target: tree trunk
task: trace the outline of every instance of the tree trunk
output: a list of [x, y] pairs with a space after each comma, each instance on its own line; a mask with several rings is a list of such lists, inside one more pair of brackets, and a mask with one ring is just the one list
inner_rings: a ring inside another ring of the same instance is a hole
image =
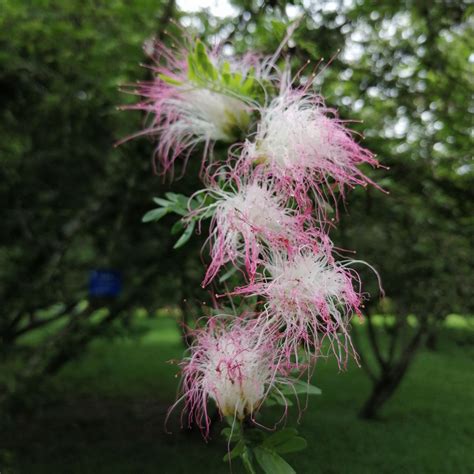
[[396, 390], [401, 380], [401, 377], [399, 380], [391, 379], [391, 377], [385, 377], [374, 385], [370, 397], [367, 399], [359, 413], [359, 418], [373, 420], [378, 418], [378, 414], [380, 409], [390, 398]]
[[431, 350], [432, 351], [437, 351], [438, 347], [438, 332], [435, 328], [429, 332], [429, 333], [427, 337], [426, 344], [427, 349]]
[[390, 366], [387, 365], [381, 366], [382, 374], [374, 384], [371, 394], [363, 406], [359, 413], [359, 417], [365, 419], [376, 419], [381, 408], [392, 396], [402, 381], [415, 355], [423, 340], [426, 333], [426, 327], [422, 325], [405, 348], [398, 361]]

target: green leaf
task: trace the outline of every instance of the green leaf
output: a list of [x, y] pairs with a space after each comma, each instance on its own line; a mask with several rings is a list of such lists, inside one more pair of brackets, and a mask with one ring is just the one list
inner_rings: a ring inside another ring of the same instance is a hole
[[173, 248], [177, 249], [181, 247], [186, 244], [192, 235], [195, 226], [195, 222], [193, 221], [187, 226], [185, 230], [181, 236], [175, 244]]
[[209, 58], [207, 54], [206, 49], [202, 42], [198, 40], [196, 43], [195, 50], [194, 59], [195, 57], [196, 64], [203, 73], [207, 78], [213, 80], [217, 80], [218, 75], [217, 71]]
[[187, 209], [188, 205], [189, 199], [187, 196], [180, 194], [178, 194], [176, 198], [177, 202], [184, 208]]
[[307, 443], [305, 439], [301, 437], [297, 436], [297, 430], [292, 428], [286, 428], [281, 430], [266, 438], [262, 445], [263, 446], [279, 453], [287, 453], [299, 451], [304, 449], [307, 447]]
[[254, 83], [254, 67], [251, 67], [248, 72], [247, 74], [247, 78], [246, 78], [241, 86], [241, 91], [245, 94], [246, 94], [250, 93], [253, 87]]
[[158, 208], [160, 209], [155, 209], [147, 212], [142, 218], [142, 223], [146, 223], [159, 220], [163, 217], [169, 212], [169, 208]]
[[277, 405], [286, 407], [293, 406], [293, 402], [281, 393], [274, 392], [273, 394], [272, 394], [266, 399], [265, 404], [267, 406], [273, 406]]
[[289, 384], [278, 384], [278, 388], [283, 395], [295, 395], [300, 394], [317, 395], [321, 395], [322, 393], [321, 389], [306, 382], [300, 379], [290, 378]]
[[268, 397], [267, 398], [264, 403], [264, 404], [266, 407], [270, 407], [278, 405], [278, 403], [274, 398]]
[[281, 457], [275, 452], [265, 448], [261, 447], [255, 447], [254, 452], [255, 456], [258, 463], [262, 469], [266, 474], [296, 474], [293, 468]]
[[272, 392], [266, 401], [271, 400], [272, 402], [269, 406], [276, 405], [285, 406], [293, 406], [293, 404], [292, 400], [288, 399], [283, 393], [276, 391]]
[[170, 212], [173, 212], [182, 216], [188, 215], [188, 204], [189, 198], [181, 194], [171, 193], [169, 192], [165, 194], [169, 201], [164, 200], [159, 198], [154, 198], [155, 202], [160, 203], [164, 206], [165, 202]]
[[296, 436], [275, 447], [275, 451], [281, 454], [295, 452], [303, 450], [307, 448], [307, 442], [303, 437]]
[[275, 446], [299, 434], [295, 428], [284, 428], [274, 433], [266, 438], [263, 444], [266, 446]]
[[167, 75], [161, 73], [157, 75], [161, 80], [171, 85], [182, 85], [182, 82], [171, 77]]
[[233, 449], [224, 456], [223, 460], [224, 462], [228, 462], [230, 460], [242, 455], [245, 449], [245, 445], [244, 440], [240, 439]]
[[188, 56], [187, 60], [188, 68], [188, 77], [190, 81], [196, 81], [198, 77], [197, 70], [193, 54], [191, 52]]
[[236, 421], [234, 417], [232, 416], [225, 416], [225, 420], [229, 426], [229, 427], [233, 428], [232, 427], [236, 426]]
[[177, 202], [179, 198], [179, 194], [170, 192], [166, 192], [165, 195], [168, 200], [173, 202]]
[[187, 209], [184, 209], [181, 205], [177, 204], [175, 204], [169, 209], [173, 212], [181, 216], [185, 217], [188, 213]]
[[257, 474], [253, 466], [252, 461], [252, 453], [250, 449], [249, 448], [245, 448], [244, 452], [241, 454], [241, 458], [245, 468], [248, 474]]
[[160, 198], [153, 198], [153, 201], [158, 205], [164, 207], [169, 207], [170, 203], [170, 201]]
[[184, 222], [180, 219], [173, 225], [170, 232], [171, 232], [171, 235], [175, 235], [180, 232], [185, 228], [185, 226]]
[[[173, 193], [168, 191], [165, 195], [171, 203], [175, 203], [179, 204], [182, 208], [187, 208], [188, 203], [189, 199], [188, 197], [182, 194]], [[168, 205], [170, 204], [169, 202]]]
[[195, 56], [198, 58], [203, 57], [207, 57], [207, 55], [204, 44], [198, 39], [196, 42], [195, 47]]
[[186, 216], [188, 213], [187, 209], [183, 207], [180, 203], [173, 203], [170, 207], [169, 209], [173, 212], [181, 216]]
[[241, 84], [242, 80], [242, 74], [240, 73], [235, 73], [232, 78], [232, 84], [238, 89]]
[[248, 77], [244, 82], [241, 87], [242, 92], [247, 95], [248, 94], [250, 93], [252, 89], [254, 84], [254, 80], [253, 77]]
[[221, 72], [222, 82], [225, 84], [223, 85], [227, 85], [230, 83], [231, 77], [231, 72], [230, 63], [227, 61], [226, 60], [223, 64]]
[[229, 62], [228, 61], [224, 61], [222, 67], [222, 74], [230, 74], [231, 72], [231, 67]]
[[277, 37], [282, 37], [285, 35], [287, 26], [284, 22], [277, 20], [273, 19], [275, 20], [271, 20], [272, 29]]
[[240, 431], [237, 429], [232, 430], [232, 428], [228, 427], [225, 428], [221, 430], [221, 435], [225, 437], [227, 440], [235, 442], [239, 440], [240, 438]]

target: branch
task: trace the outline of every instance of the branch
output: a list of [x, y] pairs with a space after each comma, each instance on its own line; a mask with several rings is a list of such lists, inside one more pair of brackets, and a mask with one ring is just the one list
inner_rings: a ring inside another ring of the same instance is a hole
[[67, 306], [58, 314], [44, 319], [33, 321], [29, 324], [19, 329], [12, 334], [9, 340], [11, 341], [30, 331], [37, 329], [49, 324], [54, 321], [60, 319], [69, 313], [79, 302], [73, 302]]
[[370, 343], [375, 356], [382, 370], [386, 370], [387, 366], [387, 361], [385, 361], [382, 355], [377, 339], [377, 337], [370, 313], [367, 313], [367, 326], [369, 338]]

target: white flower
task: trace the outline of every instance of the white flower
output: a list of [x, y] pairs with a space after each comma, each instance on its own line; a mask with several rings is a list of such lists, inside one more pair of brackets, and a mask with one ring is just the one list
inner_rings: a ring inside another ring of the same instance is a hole
[[233, 241], [237, 243], [250, 234], [264, 238], [269, 236], [290, 237], [291, 233], [295, 226], [295, 219], [291, 209], [285, 207], [281, 198], [274, 194], [271, 184], [257, 181], [243, 186], [234, 194], [227, 194], [218, 206], [216, 211], [217, 227]]
[[268, 363], [268, 358], [262, 356], [262, 352], [253, 337], [249, 338], [246, 334], [240, 334], [238, 338], [233, 334], [223, 334], [208, 348], [207, 361], [203, 368], [202, 387], [217, 404], [223, 416], [237, 416], [240, 420], [247, 414], [252, 413], [257, 409], [265, 394], [267, 384], [272, 376]]
[[267, 290], [269, 308], [273, 312], [284, 313], [286, 321], [298, 318], [299, 311], [303, 308], [319, 312], [321, 303], [325, 303], [328, 313], [337, 325], [341, 325], [343, 321], [340, 311], [340, 304], [345, 302], [348, 285], [352, 288], [346, 274], [338, 266], [329, 263], [327, 258], [324, 254], [316, 255], [311, 252], [303, 251], [292, 258], [288, 258], [280, 253], [275, 254], [272, 262], [267, 264], [265, 268], [271, 276], [271, 281], [268, 285]]
[[206, 328], [195, 331], [195, 340], [190, 355], [183, 363], [183, 394], [190, 419], [195, 419], [208, 433], [209, 425], [209, 417], [207, 413], [208, 398], [214, 400], [222, 416], [230, 416], [242, 419], [254, 413], [260, 406], [273, 384], [276, 372], [276, 358], [274, 333], [268, 331], [265, 338], [256, 320], [244, 320], [233, 318], [231, 324], [228, 317], [222, 320], [218, 316], [209, 320]]
[[261, 119], [253, 142], [246, 142], [242, 160], [244, 171], [249, 163], [260, 164], [267, 169], [268, 174], [279, 179], [289, 194], [296, 197], [299, 203], [304, 203], [309, 188], [313, 190], [318, 201], [325, 201], [326, 193], [333, 195], [334, 191], [327, 187], [336, 182], [342, 190], [343, 186], [366, 185], [373, 182], [359, 170], [358, 166], [364, 163], [379, 165], [372, 153], [359, 146], [332, 110], [327, 108], [319, 96], [303, 91], [286, 90], [271, 102], [269, 106], [261, 110]]
[[[249, 117], [249, 107], [242, 101], [233, 97], [202, 88], [183, 88], [177, 95], [162, 103], [163, 110], [165, 110], [167, 123], [162, 124], [161, 139], [167, 142], [173, 142], [184, 148], [191, 147], [200, 142], [205, 142], [221, 140], [227, 142], [232, 142], [238, 138], [238, 134], [248, 125]], [[176, 119], [171, 120], [172, 116]]]
[[302, 346], [309, 357], [317, 356], [321, 348], [322, 340], [327, 337], [331, 347], [339, 362], [343, 360], [343, 353], [354, 352], [348, 333], [348, 325], [353, 313], [360, 314], [361, 296], [353, 287], [353, 280], [357, 275], [341, 264], [336, 263], [324, 252], [315, 252], [309, 245], [287, 251], [272, 251], [269, 260], [264, 265], [263, 274], [257, 274], [256, 281], [238, 289], [233, 293], [262, 296], [267, 299], [265, 305], [268, 323], [279, 326], [283, 334], [281, 341], [284, 351], [288, 357], [294, 355], [298, 364], [298, 347]]
[[235, 180], [228, 180], [223, 189], [217, 188], [205, 191], [215, 200], [212, 204], [196, 211], [205, 215], [212, 207], [214, 215], [211, 225], [210, 237], [211, 253], [212, 260], [207, 271], [203, 284], [206, 285], [214, 278], [221, 267], [230, 261], [237, 265], [244, 264], [248, 275], [252, 278], [263, 253], [273, 248], [287, 247], [290, 242], [296, 242], [299, 238], [308, 240], [312, 235], [304, 231], [304, 222], [309, 218], [287, 206], [285, 195], [276, 191], [273, 181], [257, 174], [250, 174], [240, 180], [237, 175], [232, 175]]

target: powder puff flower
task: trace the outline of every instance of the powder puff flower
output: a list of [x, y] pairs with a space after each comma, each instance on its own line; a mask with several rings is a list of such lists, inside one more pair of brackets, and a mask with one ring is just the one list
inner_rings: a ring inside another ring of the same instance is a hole
[[365, 163], [376, 166], [378, 163], [373, 154], [359, 146], [340, 120], [335, 116], [335, 112], [325, 106], [321, 97], [304, 91], [289, 90], [289, 86], [261, 112], [261, 119], [253, 142], [247, 142], [241, 162], [245, 167], [254, 164], [263, 164], [268, 173], [278, 178], [283, 188], [296, 197], [300, 205], [306, 204], [308, 191], [312, 189], [321, 206], [327, 199], [327, 192], [334, 198], [334, 191], [331, 186], [337, 183], [342, 193], [345, 185], [351, 186], [373, 184], [371, 180], [362, 173], [358, 166]]
[[297, 243], [312, 243], [316, 248], [320, 245], [330, 245], [321, 232], [309, 227], [310, 215], [299, 213], [297, 209], [288, 205], [286, 196], [276, 191], [275, 181], [255, 172], [240, 178], [234, 174], [223, 185], [215, 187], [207, 192], [213, 200], [211, 204], [196, 211], [197, 215], [214, 211], [210, 229], [211, 262], [208, 268], [202, 286], [209, 284], [224, 264], [231, 262], [236, 266], [244, 265], [248, 277], [252, 280], [263, 255], [270, 249], [288, 248]]
[[307, 355], [318, 355], [323, 339], [328, 338], [332, 349], [339, 363], [345, 364], [348, 353], [355, 353], [348, 332], [348, 325], [353, 313], [359, 314], [363, 297], [354, 289], [353, 282], [355, 278], [358, 283], [358, 276], [344, 265], [336, 262], [324, 252], [315, 253], [312, 249], [304, 246], [290, 254], [285, 251], [272, 252], [270, 259], [264, 266], [264, 271], [255, 282], [235, 290], [233, 294], [247, 294], [265, 297], [265, 311], [270, 322], [279, 326], [283, 332], [283, 350], [288, 360], [293, 356], [298, 360], [298, 347], [302, 345]]
[[236, 67], [212, 53], [207, 53], [202, 43], [197, 42], [194, 51], [176, 51], [167, 49], [162, 43], [156, 42], [153, 49], [155, 63], [151, 68], [155, 78], [148, 82], [140, 82], [131, 92], [143, 97], [140, 103], [123, 108], [141, 110], [147, 112], [149, 119], [147, 127], [133, 136], [149, 135], [158, 138], [156, 154], [164, 173], [170, 171], [177, 157], [182, 156], [186, 162], [194, 148], [201, 143], [204, 147], [204, 161], [208, 155], [214, 141], [232, 143], [239, 139], [243, 131], [247, 129], [250, 119], [251, 107], [246, 96], [254, 85], [255, 70], [244, 60], [239, 63], [237, 68], [240, 72], [235, 71]]
[[232, 323], [225, 324], [220, 317], [211, 318], [205, 328], [195, 331], [195, 340], [190, 350], [190, 354], [182, 363], [183, 378], [182, 383], [182, 391], [189, 424], [193, 421], [208, 435], [210, 423], [208, 411], [208, 401], [213, 400], [217, 406], [221, 416], [229, 416], [242, 420], [248, 415], [252, 416], [257, 411], [267, 395], [275, 380], [276, 362], [274, 346], [275, 340], [268, 332], [264, 338], [256, 320], [247, 320], [232, 318]]

